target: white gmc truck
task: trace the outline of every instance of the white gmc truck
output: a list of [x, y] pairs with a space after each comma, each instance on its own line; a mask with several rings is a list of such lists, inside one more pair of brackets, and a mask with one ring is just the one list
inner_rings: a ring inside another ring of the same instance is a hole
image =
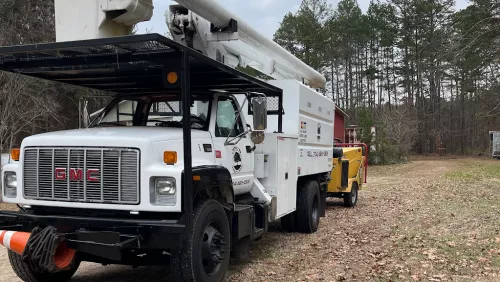
[[[83, 260], [105, 264], [144, 265], [169, 265], [182, 281], [222, 281], [227, 270], [230, 254], [239, 257], [245, 255], [249, 242], [263, 236], [270, 222], [280, 221], [285, 230], [312, 233], [318, 229], [319, 220], [325, 213], [326, 191], [332, 169], [334, 110], [333, 102], [294, 78], [264, 82], [228, 67], [223, 56], [212, 60], [196, 48], [196, 44], [188, 46], [156, 34], [149, 34], [8, 47], [0, 47], [0, 70], [52, 81], [115, 93], [116, 98], [85, 128], [37, 135], [23, 139], [18, 162], [4, 166], [2, 195], [4, 202], [20, 205], [19, 212], [0, 211], [0, 242], [9, 249], [9, 259], [16, 274], [25, 281], [65, 281], [70, 279]], [[121, 10], [104, 14], [114, 19], [127, 15]], [[234, 18], [228, 25], [230, 32], [239, 32]], [[229, 32], [221, 28], [210, 31], [213, 36]], [[186, 12], [187, 20], [194, 15]]]

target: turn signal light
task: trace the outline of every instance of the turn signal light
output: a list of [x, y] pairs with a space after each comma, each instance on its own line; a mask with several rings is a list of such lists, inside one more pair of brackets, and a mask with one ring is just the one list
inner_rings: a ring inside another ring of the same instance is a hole
[[164, 154], [164, 163], [168, 164], [169, 165], [175, 165], [173, 164], [177, 163], [177, 152], [171, 151], [165, 151]]
[[12, 160], [17, 161], [21, 160], [20, 159], [20, 149], [18, 148], [13, 148], [15, 149], [11, 149], [11, 156]]

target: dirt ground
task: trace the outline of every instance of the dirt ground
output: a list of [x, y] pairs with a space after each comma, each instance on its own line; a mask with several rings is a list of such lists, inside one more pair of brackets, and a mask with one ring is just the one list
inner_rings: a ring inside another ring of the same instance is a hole
[[[419, 158], [408, 164], [369, 168], [369, 183], [360, 194], [360, 201], [357, 207], [352, 209], [344, 208], [339, 200], [329, 200], [327, 218], [322, 218], [319, 231], [311, 235], [283, 232], [276, 226], [261, 240], [252, 244], [251, 257], [247, 262], [232, 261], [229, 273], [226, 280], [235, 282], [246, 281], [500, 281], [500, 162], [486, 159], [454, 158], [449, 159]], [[72, 281], [164, 281], [168, 275], [163, 268], [137, 268], [83, 264]], [[0, 281], [19, 281], [10, 268], [4, 248], [0, 252]]]

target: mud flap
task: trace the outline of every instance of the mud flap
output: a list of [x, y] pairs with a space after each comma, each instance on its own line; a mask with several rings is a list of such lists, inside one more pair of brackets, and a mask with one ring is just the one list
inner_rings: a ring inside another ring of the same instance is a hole
[[245, 237], [252, 235], [253, 230], [252, 226], [255, 221], [255, 213], [253, 207], [249, 205], [236, 204], [234, 212], [236, 214], [233, 218], [232, 229], [233, 227], [232, 235], [232, 239], [239, 240]]
[[320, 209], [319, 214], [320, 212], [320, 217], [325, 217], [326, 213], [326, 206], [327, 192], [327, 188], [325, 188], [320, 190]]

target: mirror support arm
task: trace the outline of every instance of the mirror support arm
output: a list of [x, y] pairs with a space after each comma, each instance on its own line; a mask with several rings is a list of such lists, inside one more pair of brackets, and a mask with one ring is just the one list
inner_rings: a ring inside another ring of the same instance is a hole
[[78, 106], [79, 106], [79, 128], [88, 128], [90, 121], [88, 110], [88, 101], [85, 97], [81, 97], [83, 98], [80, 98]]
[[[245, 94], [246, 98], [243, 102], [241, 106], [238, 108], [238, 112], [234, 121], [231, 127], [231, 130], [224, 143], [226, 145], [234, 145], [238, 143], [244, 136], [251, 132], [252, 133], [260, 133], [265, 134], [266, 130], [258, 130], [252, 129], [247, 123], [247, 130], [244, 132], [234, 137], [231, 137], [232, 132], [233, 133], [235, 125], [242, 114], [242, 110], [247, 102], [247, 100], [250, 106], [251, 104], [251, 97], [254, 96], [259, 96], [264, 98], [265, 100], [265, 94], [261, 93], [252, 92], [248, 92]], [[255, 119], [254, 122], [255, 124]], [[253, 143], [253, 138], [252, 141]]]
[[[235, 137], [230, 140], [229, 141], [230, 136], [233, 132], [236, 124], [241, 115], [241, 112], [245, 105], [247, 101], [247, 99], [244, 99], [243, 103], [238, 109], [238, 113], [232, 125], [231, 130], [229, 134], [226, 139], [225, 143], [223, 144], [228, 145], [234, 145], [238, 143], [243, 137], [244, 136], [250, 132], [252, 131], [247, 129], [245, 132], [244, 132]], [[236, 141], [234, 144], [233, 142], [236, 140]]]

